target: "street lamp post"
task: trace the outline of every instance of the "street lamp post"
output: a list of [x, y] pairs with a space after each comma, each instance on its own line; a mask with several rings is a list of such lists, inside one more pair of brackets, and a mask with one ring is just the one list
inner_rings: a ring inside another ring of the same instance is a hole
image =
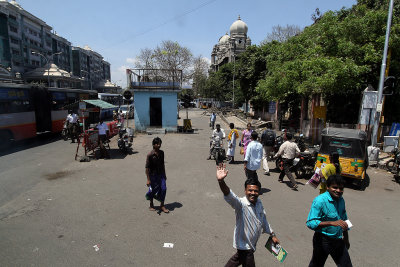
[[[46, 60], [46, 61], [45, 65], [49, 63], [49, 59], [41, 53], [35, 51], [31, 51], [31, 54], [39, 55], [40, 56]], [[49, 73], [50, 65], [48, 65], [47, 75], [48, 81], [48, 87], [50, 87], [50, 82]], [[53, 58], [54, 55], [57, 55], [62, 54], [62, 51], [58, 52], [57, 52], [50, 55], [50, 58]]]
[[103, 70], [98, 70], [91, 72], [91, 73], [85, 70], [82, 70], [81, 68], [81, 72], [84, 72], [88, 74], [88, 78], [90, 87], [90, 90], [92, 90], [92, 84], [91, 75], [89, 74], [94, 73], [100, 72]]

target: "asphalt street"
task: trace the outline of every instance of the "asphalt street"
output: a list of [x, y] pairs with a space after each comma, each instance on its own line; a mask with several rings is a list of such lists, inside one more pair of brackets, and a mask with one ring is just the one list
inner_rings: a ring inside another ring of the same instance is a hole
[[[166, 161], [167, 189], [166, 206], [172, 211], [168, 214], [149, 211], [145, 195], [147, 191], [145, 169], [146, 154], [152, 149], [151, 142], [156, 135], [137, 134], [134, 139], [133, 154], [124, 156], [118, 151], [115, 136], [111, 143], [111, 160], [102, 159], [80, 162], [74, 160], [76, 145], [57, 138], [32, 143], [27, 147], [13, 150], [0, 155], [0, 266], [224, 266], [227, 260], [235, 253], [232, 242], [235, 219], [234, 211], [224, 200], [215, 176], [216, 166], [214, 161], [207, 160], [211, 131], [208, 125], [209, 117], [203, 115], [201, 110], [193, 109], [188, 113], [196, 132], [192, 134], [172, 133], [160, 135]], [[350, 185], [345, 188], [344, 197], [349, 218], [354, 226], [349, 233], [351, 246], [349, 251], [354, 266], [399, 266], [400, 214], [400, 185], [394, 182], [392, 175], [382, 170], [372, 168], [368, 170], [372, 184], [363, 192]], [[263, 247], [269, 235], [261, 235], [255, 254], [256, 266], [307, 266], [311, 257], [313, 231], [309, 230], [305, 224], [312, 201], [318, 194], [317, 190], [305, 184], [306, 180], [298, 180], [299, 191], [292, 191], [287, 183], [278, 183], [278, 173], [273, 172], [267, 177], [260, 169], [258, 173], [262, 186], [261, 199], [267, 212], [267, 218], [288, 254], [284, 263], [280, 263]], [[244, 195], [244, 177], [243, 163], [227, 166], [229, 172], [226, 182], [239, 197]], [[227, 132], [229, 127], [218, 118], [217, 120]], [[235, 160], [243, 160], [237, 148]], [[165, 248], [163, 243], [173, 243], [173, 248]], [[329, 257], [326, 266], [336, 266]]]

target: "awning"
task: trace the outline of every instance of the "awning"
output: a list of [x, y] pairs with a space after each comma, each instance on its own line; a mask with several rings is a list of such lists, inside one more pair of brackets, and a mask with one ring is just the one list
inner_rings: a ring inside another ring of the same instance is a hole
[[82, 100], [85, 102], [90, 104], [101, 108], [101, 109], [105, 109], [118, 108], [118, 106], [116, 106], [102, 100]]

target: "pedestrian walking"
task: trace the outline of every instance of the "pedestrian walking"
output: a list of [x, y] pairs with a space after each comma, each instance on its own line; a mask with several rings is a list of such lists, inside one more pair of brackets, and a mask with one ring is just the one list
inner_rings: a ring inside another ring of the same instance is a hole
[[265, 211], [262, 202], [258, 198], [261, 187], [260, 181], [253, 179], [249, 179], [244, 183], [245, 191], [245, 197], [240, 198], [229, 188], [225, 182], [228, 172], [225, 167], [225, 165], [220, 164], [217, 168], [217, 179], [221, 190], [224, 195], [225, 201], [230, 204], [235, 211], [236, 217], [236, 223], [234, 233], [233, 246], [237, 251], [229, 260], [224, 267], [243, 266], [250, 267], [255, 266], [254, 253], [256, 249], [256, 245], [259, 238], [262, 233], [267, 233], [272, 237], [272, 241], [276, 244], [280, 242], [271, 227], [267, 220]]
[[210, 115], [210, 125], [213, 130], [214, 128], [215, 123], [216, 119], [216, 115], [215, 112], [211, 112], [213, 113]]
[[321, 167], [321, 171], [320, 175], [321, 179], [320, 188], [320, 194], [321, 194], [325, 193], [327, 189], [326, 182], [329, 176], [339, 174], [341, 173], [341, 168], [339, 160], [339, 156], [338, 152], [335, 151], [330, 153], [329, 158], [330, 163], [328, 164], [323, 164]]
[[313, 252], [309, 267], [319, 267], [324, 265], [328, 256], [329, 256], [330, 254], [337, 266], [342, 266], [347, 267], [352, 265], [348, 250], [350, 246], [348, 232], [349, 226], [347, 222], [348, 219], [346, 211], [345, 202], [343, 198], [344, 180], [340, 175], [333, 175], [328, 178], [326, 183], [328, 191], [316, 197], [313, 202], [308, 216], [307, 223], [308, 228], [315, 231], [313, 238]]
[[167, 177], [166, 176], [164, 158], [164, 153], [161, 149], [162, 140], [158, 136], [152, 140], [153, 150], [147, 155], [145, 168], [146, 168], [147, 183], [145, 184], [150, 188], [145, 197], [150, 201], [149, 211], [154, 211], [155, 209], [153, 201], [154, 198], [160, 202], [160, 210], [165, 213], [169, 213], [169, 210], [165, 207], [164, 203], [167, 189], [166, 184]]
[[247, 179], [254, 179], [258, 180], [257, 170], [260, 168], [261, 164], [262, 157], [263, 151], [263, 147], [261, 143], [257, 141], [258, 135], [259, 134], [255, 131], [254, 130], [251, 134], [251, 139], [252, 141], [248, 144], [247, 148], [247, 152], [244, 161], [244, 168]]
[[271, 154], [274, 150], [274, 148], [276, 136], [275, 132], [272, 130], [272, 126], [269, 122], [267, 125], [267, 129], [262, 133], [261, 138], [261, 142], [263, 146], [263, 164], [264, 174], [269, 175], [270, 175], [269, 167], [268, 164], [268, 160]]
[[230, 123], [229, 126], [231, 130], [228, 136], [228, 144], [227, 155], [229, 158], [229, 164], [233, 164], [234, 162], [234, 158], [236, 145], [236, 141], [239, 137], [239, 135], [238, 130], [234, 128], [234, 123]]
[[248, 144], [251, 142], [251, 133], [254, 131], [251, 128], [251, 123], [248, 123], [247, 125], [247, 129], [243, 130], [241, 140], [241, 145], [243, 146], [244, 150], [244, 157], [246, 156], [246, 152]]
[[295, 180], [289, 168], [293, 165], [293, 161], [296, 156], [300, 151], [296, 143], [292, 142], [292, 137], [294, 136], [290, 133], [286, 133], [285, 137], [283, 138], [287, 140], [282, 144], [279, 150], [274, 157], [282, 156], [283, 160], [283, 170], [281, 170], [278, 181], [283, 183], [283, 179], [285, 175], [288, 177], [291, 182], [292, 186], [292, 189], [297, 190], [297, 185]]

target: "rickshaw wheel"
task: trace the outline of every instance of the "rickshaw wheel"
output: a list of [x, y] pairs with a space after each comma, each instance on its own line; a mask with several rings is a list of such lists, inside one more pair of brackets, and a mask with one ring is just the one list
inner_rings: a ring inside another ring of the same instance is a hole
[[395, 162], [395, 160], [393, 159], [389, 159], [391, 160], [387, 161], [385, 166], [387, 171], [393, 173], [396, 171]]
[[359, 180], [358, 184], [359, 188], [360, 191], [364, 191], [369, 185], [370, 183], [370, 179], [368, 174], [366, 172], [365, 175], [364, 179]]

